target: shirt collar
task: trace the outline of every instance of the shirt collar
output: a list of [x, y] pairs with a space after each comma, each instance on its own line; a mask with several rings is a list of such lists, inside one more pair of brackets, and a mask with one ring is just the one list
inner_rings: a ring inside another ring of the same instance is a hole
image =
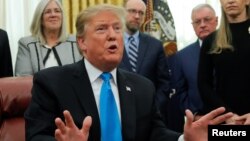
[[128, 38], [131, 36], [133, 36], [136, 40], [139, 39], [139, 32], [138, 30], [135, 34], [131, 35], [129, 35], [126, 31], [124, 34], [124, 39], [127, 43], [128, 42]]
[[[103, 72], [94, 66], [85, 58], [84, 57], [85, 67], [86, 69], [91, 83], [92, 83], [97, 79], [98, 79]], [[110, 72], [113, 78], [114, 83], [117, 85], [117, 75], [116, 77], [117, 72], [117, 68], [114, 69]]]
[[198, 39], [199, 43], [200, 48], [202, 45], [202, 40], [200, 39]]

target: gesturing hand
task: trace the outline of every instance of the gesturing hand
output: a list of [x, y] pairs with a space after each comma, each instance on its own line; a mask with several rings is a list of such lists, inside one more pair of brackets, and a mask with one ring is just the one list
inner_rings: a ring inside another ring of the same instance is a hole
[[233, 113], [229, 113], [223, 114], [225, 112], [225, 108], [221, 107], [214, 110], [203, 116], [199, 119], [196, 121], [192, 121], [194, 120], [194, 116], [190, 110], [186, 110], [186, 114], [187, 120], [184, 127], [184, 137], [185, 141], [207, 141], [208, 137], [208, 125], [214, 125], [219, 124], [226, 121], [227, 119], [232, 117], [233, 115]]
[[55, 123], [57, 127], [57, 128], [55, 131], [55, 137], [57, 141], [87, 141], [88, 139], [90, 127], [92, 123], [92, 118], [89, 116], [88, 116], [83, 120], [83, 124], [81, 129], [78, 128], [75, 124], [71, 115], [69, 111], [65, 110], [63, 113], [65, 118], [65, 123], [61, 120], [63, 119], [57, 118], [55, 119]]

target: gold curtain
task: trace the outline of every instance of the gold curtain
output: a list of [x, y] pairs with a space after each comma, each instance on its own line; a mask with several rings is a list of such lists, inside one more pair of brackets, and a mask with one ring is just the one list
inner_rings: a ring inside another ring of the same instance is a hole
[[74, 33], [76, 32], [75, 25], [75, 21], [78, 13], [82, 10], [90, 6], [91, 6], [104, 3], [108, 3], [120, 6], [123, 6], [124, 0], [62, 0], [62, 2], [66, 18], [67, 27], [67, 31], [70, 33]]

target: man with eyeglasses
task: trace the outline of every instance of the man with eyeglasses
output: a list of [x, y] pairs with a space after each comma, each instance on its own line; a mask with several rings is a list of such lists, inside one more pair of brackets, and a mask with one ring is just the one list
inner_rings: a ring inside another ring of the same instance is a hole
[[[119, 66], [121, 68], [141, 75], [151, 80], [154, 84], [156, 88], [157, 94], [156, 96], [157, 100], [157, 104], [164, 103], [162, 102], [166, 100], [169, 93], [169, 72], [166, 59], [166, 55], [164, 54], [164, 50], [162, 42], [154, 37], [143, 33], [139, 31], [140, 28], [144, 21], [146, 9], [145, 3], [141, 0], [128, 0], [126, 4], [125, 3], [125, 8], [127, 12], [126, 19], [126, 27], [124, 35], [124, 43], [125, 49], [122, 61]], [[131, 42], [135, 47], [136, 52], [131, 53], [132, 49], [130, 47]], [[133, 37], [133, 41], [129, 40]], [[132, 55], [132, 60], [130, 59]]]
[[[197, 113], [201, 109], [203, 105], [198, 91], [197, 82], [197, 75], [199, 56], [200, 48], [203, 40], [211, 33], [215, 31], [218, 21], [216, 14], [213, 8], [208, 4], [199, 4], [193, 8], [191, 16], [193, 28], [198, 38], [197, 41], [189, 45], [183, 49], [179, 51], [176, 55], [172, 56], [170, 64], [171, 64], [170, 68], [172, 73], [171, 78], [171, 88], [175, 89], [175, 93], [170, 101], [170, 109], [176, 105], [180, 105], [178, 110], [180, 110], [178, 114], [181, 120], [175, 123], [179, 127], [175, 127], [179, 131], [183, 130], [184, 119], [185, 109], [191, 109], [192, 113]], [[171, 114], [169, 119], [176, 119], [178, 116]]]

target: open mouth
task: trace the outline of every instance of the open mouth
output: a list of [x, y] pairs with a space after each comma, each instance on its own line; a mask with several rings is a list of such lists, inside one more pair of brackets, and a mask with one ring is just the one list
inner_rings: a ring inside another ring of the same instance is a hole
[[117, 48], [118, 50], [118, 46], [114, 44], [115, 45], [111, 45], [108, 47], [108, 51], [113, 53], [116, 52]]

